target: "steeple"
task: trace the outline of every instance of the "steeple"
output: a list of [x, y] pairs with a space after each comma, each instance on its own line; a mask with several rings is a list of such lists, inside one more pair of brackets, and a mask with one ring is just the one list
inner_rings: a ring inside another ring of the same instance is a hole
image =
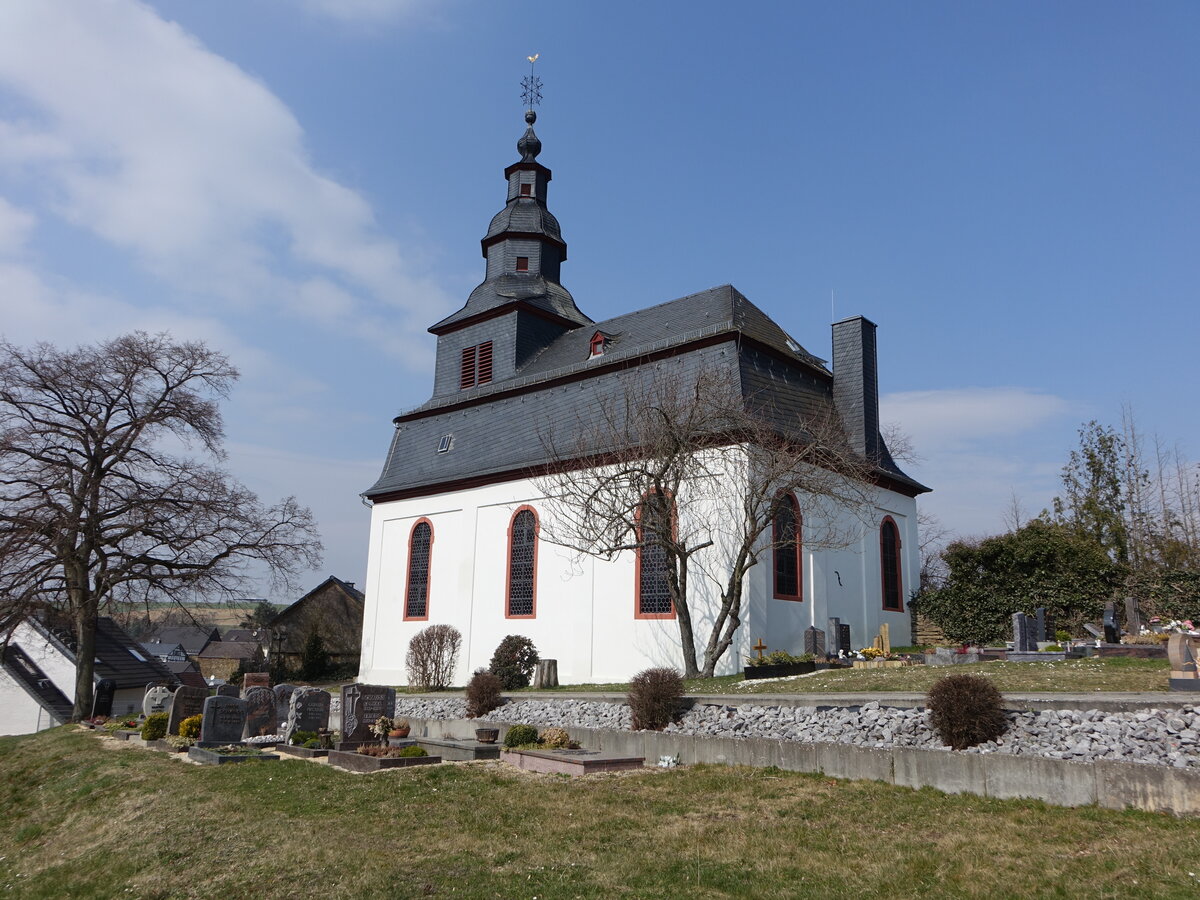
[[[532, 107], [541, 101], [540, 80], [531, 74], [523, 81], [526, 130], [516, 143], [519, 159], [504, 170], [507, 192], [505, 207], [493, 217], [480, 246], [486, 262], [485, 280], [472, 291], [464, 307], [428, 329], [439, 338], [438, 365], [434, 396], [462, 389], [470, 379], [453, 375], [459, 365], [450, 357], [459, 343], [464, 351], [490, 339], [494, 362], [489, 371], [489, 381], [511, 377], [528, 358], [566, 331], [592, 322], [578, 309], [570, 293], [560, 283], [560, 268], [568, 252], [557, 220], [546, 207], [551, 171], [536, 160], [543, 147], [533, 128], [538, 116]], [[469, 328], [467, 342], [450, 338]], [[516, 344], [510, 348], [506, 344], [515, 338]]]

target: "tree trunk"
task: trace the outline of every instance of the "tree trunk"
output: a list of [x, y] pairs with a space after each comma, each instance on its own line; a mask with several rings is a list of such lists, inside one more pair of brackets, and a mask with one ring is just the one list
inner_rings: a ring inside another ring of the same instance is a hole
[[94, 696], [94, 671], [96, 616], [89, 608], [91, 603], [85, 603], [83, 609], [77, 609], [74, 620], [77, 641], [75, 650], [76, 662], [75, 697], [72, 718], [73, 723], [91, 716]]

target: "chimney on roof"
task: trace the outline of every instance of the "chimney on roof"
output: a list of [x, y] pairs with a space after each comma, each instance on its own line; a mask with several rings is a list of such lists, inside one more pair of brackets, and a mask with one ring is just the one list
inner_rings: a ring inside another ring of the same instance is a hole
[[835, 406], [841, 417], [853, 450], [874, 461], [880, 459], [880, 448], [876, 337], [876, 324], [861, 316], [855, 316], [833, 323], [833, 397]]

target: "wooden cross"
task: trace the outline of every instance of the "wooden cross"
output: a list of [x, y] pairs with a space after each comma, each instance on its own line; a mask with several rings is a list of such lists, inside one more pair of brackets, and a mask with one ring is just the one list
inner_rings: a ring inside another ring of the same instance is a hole
[[767, 645], [763, 641], [761, 636], [759, 640], [751, 649], [758, 651], [758, 658], [761, 659], [763, 658], [763, 651], [767, 649]]

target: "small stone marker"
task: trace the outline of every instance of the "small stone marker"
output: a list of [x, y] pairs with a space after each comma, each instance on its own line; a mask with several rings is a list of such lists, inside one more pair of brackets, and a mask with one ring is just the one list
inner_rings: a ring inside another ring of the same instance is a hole
[[243, 698], [246, 691], [253, 687], [271, 688], [269, 673], [245, 673], [242, 684]]
[[176, 689], [173, 699], [168, 726], [168, 734], [179, 735], [179, 724], [185, 719], [197, 715], [202, 715], [204, 704], [209, 695], [207, 689], [184, 685]]
[[329, 714], [332, 697], [328, 691], [313, 687], [299, 687], [292, 693], [284, 732], [289, 738], [296, 731], [306, 731], [318, 733], [328, 728]]
[[804, 630], [803, 645], [803, 653], [810, 654], [819, 659], [825, 659], [825, 633], [814, 626], [810, 626]]
[[290, 701], [296, 686], [288, 683], [284, 683], [275, 686], [273, 690], [276, 700], [276, 714], [277, 722], [281, 725], [286, 722], [290, 708]]
[[557, 659], [539, 659], [536, 664], [533, 687], [537, 689], [545, 689], [558, 687]]
[[1141, 634], [1142, 628], [1142, 623], [1139, 604], [1136, 598], [1131, 596], [1125, 599], [1126, 624], [1126, 631], [1132, 635], [1137, 635]]
[[95, 685], [92, 716], [111, 716], [116, 684], [113, 679], [102, 679]]
[[1109, 601], [1105, 603], [1103, 623], [1104, 635], [1104, 642], [1113, 644], [1120, 643], [1120, 632], [1116, 618], [1116, 605], [1114, 601]]
[[1013, 650], [1017, 652], [1035, 652], [1037, 648], [1029, 621], [1024, 613], [1019, 612], [1012, 615], [1013, 629]]
[[1197, 650], [1194, 640], [1188, 635], [1177, 633], [1172, 633], [1169, 638], [1167, 648], [1171, 679], [1195, 679], [1200, 678], [1197, 662]]
[[264, 687], [252, 687], [245, 691], [244, 699], [246, 712], [245, 719], [245, 737], [277, 734], [278, 726], [276, 712], [276, 698], [273, 691]]
[[879, 637], [880, 641], [880, 648], [886, 657], [891, 655], [890, 631], [890, 627], [888, 623], [884, 623], [880, 625]]
[[237, 744], [241, 742], [246, 722], [246, 702], [239, 698], [218, 695], [206, 698], [203, 708], [200, 743], [212, 745]]
[[370, 730], [370, 726], [374, 724], [380, 716], [393, 716], [395, 709], [395, 689], [363, 683], [342, 686], [341, 707], [343, 742], [370, 742], [378, 739]]
[[852, 653], [851, 630], [851, 626], [847, 623], [841, 623], [837, 626], [838, 636], [838, 650], [846, 654]]
[[218, 696], [235, 697], [240, 697], [240, 689], [235, 685], [226, 683], [217, 687], [216, 692]]
[[1083, 628], [1090, 633], [1089, 634], [1098, 639], [1102, 638], [1104, 633], [1099, 627], [1091, 623], [1084, 623]]
[[830, 656], [837, 656], [840, 645], [839, 629], [840, 623], [840, 618], [834, 617], [830, 617], [827, 622], [826, 637], [826, 647]]
[[1035, 626], [1034, 637], [1035, 643], [1048, 641], [1046, 619], [1046, 611], [1044, 606], [1038, 606], [1035, 611]]
[[149, 687], [144, 696], [143, 703], [143, 715], [148, 716], [154, 713], [169, 712], [172, 704], [172, 693], [167, 687], [160, 685]]

